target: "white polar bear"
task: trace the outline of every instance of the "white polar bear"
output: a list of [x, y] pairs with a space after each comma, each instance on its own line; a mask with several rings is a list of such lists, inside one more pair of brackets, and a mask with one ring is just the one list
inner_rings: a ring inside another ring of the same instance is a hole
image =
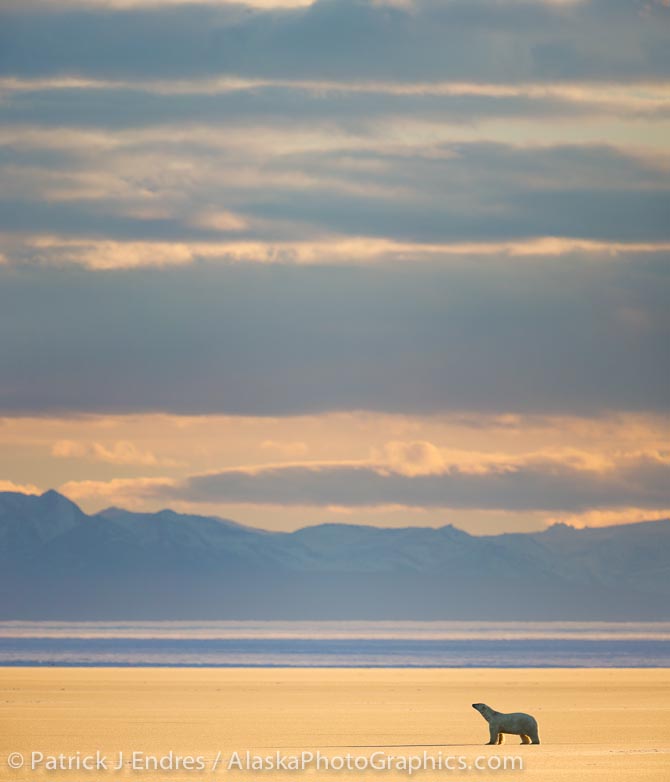
[[522, 744], [540, 744], [537, 722], [535, 718], [528, 714], [522, 713], [499, 713], [484, 703], [476, 703], [471, 706], [478, 711], [489, 724], [490, 736], [489, 744], [503, 744], [503, 734], [520, 735]]

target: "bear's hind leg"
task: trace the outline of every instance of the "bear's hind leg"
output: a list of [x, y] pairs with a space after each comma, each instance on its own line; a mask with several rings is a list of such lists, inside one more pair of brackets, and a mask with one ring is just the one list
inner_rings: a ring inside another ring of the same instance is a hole
[[536, 730], [530, 734], [531, 743], [534, 744], [540, 744], [540, 740], [539, 738], [538, 731]]
[[529, 736], [524, 734], [520, 734], [521, 740], [521, 744], [530, 744], [531, 740]]

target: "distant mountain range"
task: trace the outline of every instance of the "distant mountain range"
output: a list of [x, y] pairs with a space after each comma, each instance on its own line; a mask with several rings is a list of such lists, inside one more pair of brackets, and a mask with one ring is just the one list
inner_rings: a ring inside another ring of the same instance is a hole
[[541, 533], [472, 536], [452, 526], [396, 529], [337, 524], [307, 527], [292, 533], [267, 532], [217, 518], [179, 514], [169, 510], [146, 514], [112, 508], [90, 516], [54, 490], [39, 496], [0, 492], [0, 619], [116, 620], [151, 619], [385, 619], [625, 620], [670, 619], [670, 520], [580, 530], [558, 524]]

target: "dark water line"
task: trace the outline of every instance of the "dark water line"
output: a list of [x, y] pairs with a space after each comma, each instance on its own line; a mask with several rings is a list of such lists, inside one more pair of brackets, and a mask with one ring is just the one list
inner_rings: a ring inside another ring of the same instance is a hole
[[565, 639], [461, 640], [355, 639], [244, 639], [21, 638], [0, 638], [0, 666], [135, 667], [245, 667], [294, 668], [298, 667], [453, 668], [519, 668], [584, 667], [653, 668], [670, 667], [670, 641], [654, 639], [602, 640]]

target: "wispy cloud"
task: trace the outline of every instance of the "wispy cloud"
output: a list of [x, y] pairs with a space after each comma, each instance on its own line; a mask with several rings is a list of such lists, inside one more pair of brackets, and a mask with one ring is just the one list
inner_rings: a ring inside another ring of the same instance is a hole
[[579, 242], [600, 245], [668, 245], [670, 235], [664, 215], [669, 192], [667, 158], [603, 145], [569, 145], [532, 148], [496, 143], [443, 144], [382, 149], [266, 149], [247, 138], [240, 149], [230, 137], [228, 147], [200, 147], [195, 135], [182, 144], [166, 136], [141, 143], [133, 149], [107, 151], [104, 161], [89, 148], [84, 156], [72, 151], [50, 152], [44, 165], [0, 164], [7, 176], [0, 227], [6, 232], [106, 241], [212, 243], [224, 241], [293, 243], [350, 239], [370, 239], [419, 246], [517, 243], [553, 237], [579, 247]]
[[57, 458], [91, 460], [123, 465], [160, 466], [175, 466], [179, 463], [172, 459], [157, 456], [150, 451], [142, 450], [130, 441], [118, 441], [108, 445], [97, 442], [90, 443], [70, 440], [59, 440], [53, 444], [51, 451], [52, 455]]
[[585, 262], [609, 263], [624, 255], [658, 255], [670, 252], [670, 242], [644, 243], [603, 242], [553, 237], [504, 242], [478, 242], [442, 244], [429, 244], [394, 241], [375, 237], [333, 237], [329, 239], [306, 241], [220, 241], [202, 242], [120, 241], [71, 238], [67, 236], [47, 235], [41, 236], [6, 233], [0, 236], [0, 245], [4, 250], [2, 263], [15, 266], [38, 265], [42, 267], [64, 268], [72, 266], [95, 270], [107, 270], [194, 264], [205, 259], [211, 262], [319, 266], [346, 266], [422, 264], [437, 262], [447, 265], [470, 256], [480, 262], [500, 263], [515, 257], [529, 257], [541, 265], [545, 260], [563, 256], [583, 258]]

